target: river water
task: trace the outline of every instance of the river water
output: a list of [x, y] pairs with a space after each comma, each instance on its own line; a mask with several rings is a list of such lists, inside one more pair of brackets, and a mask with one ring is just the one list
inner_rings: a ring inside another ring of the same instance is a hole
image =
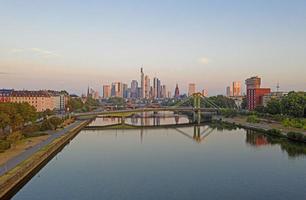
[[[17, 193], [13, 199], [27, 200], [56, 199], [100, 199], [115, 200], [120, 199], [135, 200], [139, 199], [152, 200], [163, 199], [167, 200], [188, 199], [282, 199], [306, 199], [306, 146], [274, 138], [268, 137], [256, 132], [243, 129], [237, 129], [230, 127], [226, 128], [210, 124], [197, 127], [191, 127], [148, 129], [82, 131], [54, 158]], [[162, 118], [160, 124], [169, 123], [169, 118]], [[92, 124], [111, 123], [104, 120], [97, 121]], [[134, 119], [133, 123], [140, 124]], [[149, 119], [151, 125], [153, 119]], [[171, 124], [174, 119], [170, 119]]]

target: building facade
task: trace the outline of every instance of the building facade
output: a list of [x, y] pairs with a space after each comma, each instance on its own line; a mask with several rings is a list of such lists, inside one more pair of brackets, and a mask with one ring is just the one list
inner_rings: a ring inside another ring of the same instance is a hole
[[12, 89], [0, 89], [0, 102], [10, 102], [10, 97], [13, 91]]
[[54, 98], [46, 91], [13, 91], [11, 95], [10, 102], [19, 103], [29, 103], [30, 105], [35, 107], [38, 112], [42, 112], [48, 109], [50, 110], [54, 110], [56, 108]]
[[109, 85], [103, 85], [103, 98], [105, 99], [111, 97], [111, 86]]
[[232, 83], [232, 96], [237, 97], [237, 96], [241, 96], [241, 82], [235, 81]]
[[196, 94], [196, 87], [195, 83], [190, 83], [188, 86], [188, 96], [190, 96], [194, 94], [195, 92]]

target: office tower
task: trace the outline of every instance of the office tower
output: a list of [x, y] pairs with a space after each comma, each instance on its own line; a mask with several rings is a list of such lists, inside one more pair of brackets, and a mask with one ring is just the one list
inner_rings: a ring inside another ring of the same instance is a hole
[[190, 96], [194, 94], [195, 92], [196, 94], [196, 87], [195, 83], [190, 83], [188, 87], [188, 96]]
[[139, 96], [140, 98], [144, 98], [145, 96], [145, 87], [144, 89], [145, 82], [143, 70], [143, 68], [141, 68], [141, 84], [140, 88], [141, 88]]
[[109, 98], [111, 95], [111, 86], [109, 85], [103, 85], [103, 98]]
[[262, 105], [263, 105], [263, 97], [271, 92], [271, 89], [269, 88], [260, 88], [261, 83], [261, 79], [260, 78], [256, 76], [257, 77], [253, 77], [246, 79], [245, 84], [246, 82], [247, 94], [247, 104], [248, 110], [254, 110], [257, 106]]
[[117, 97], [123, 97], [123, 84], [120, 82], [116, 82], [112, 83], [112, 92], [111, 90], [112, 96]]
[[137, 80], [132, 80], [131, 85], [131, 98], [138, 98], [138, 84]]
[[122, 84], [123, 96], [123, 98], [128, 98], [127, 95], [127, 91], [128, 93], [127, 88], [128, 90], [128, 85], [126, 84]]
[[146, 99], [150, 98], [150, 80], [148, 76], [146, 74], [145, 79], [145, 85], [144, 83], [145, 91], [145, 97]]
[[171, 99], [169, 98], [173, 97], [171, 95], [171, 91], [168, 91], [167, 94], [167, 98]]
[[227, 86], [226, 89], [226, 96], [228, 97], [232, 96], [232, 88], [229, 86]]
[[179, 90], [178, 84], [176, 84], [176, 86], [174, 96], [175, 98], [179, 98], [180, 95]]
[[166, 85], [162, 85], [161, 88], [161, 98], [167, 98], [167, 94]]
[[241, 82], [234, 81], [232, 85], [232, 96], [237, 97], [237, 96], [241, 96]]
[[202, 95], [205, 97], [209, 96], [208, 95], [208, 91], [205, 89], [202, 90]]
[[160, 86], [160, 82], [158, 78], [154, 77], [153, 82], [153, 99], [158, 98], [159, 98], [159, 94], [160, 90], [159, 88]]

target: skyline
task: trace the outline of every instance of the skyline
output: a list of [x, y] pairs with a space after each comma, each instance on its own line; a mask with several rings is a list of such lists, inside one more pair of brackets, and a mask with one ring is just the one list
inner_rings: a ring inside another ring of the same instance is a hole
[[263, 78], [263, 86], [276, 90], [276, 84], [280, 82], [280, 90], [305, 90], [306, 61], [303, 54], [306, 50], [306, 24], [305, 1], [268, 1], [247, 1], [220, 1], [216, 2], [208, 1], [153, 1], [122, 1], [110, 2], [92, 1], [84, 3], [71, 1], [30, 2], [8, 1], [2, 3], [0, 23], [2, 28], [0, 42], [0, 88], [33, 89], [64, 89], [77, 94], [85, 93], [88, 85], [99, 90], [101, 95], [102, 85], [117, 81], [129, 83], [134, 79], [139, 80], [139, 68], [143, 67], [150, 77], [159, 77], [173, 93], [177, 82], [182, 92], [187, 93], [188, 83], [195, 83], [197, 87], [207, 89], [210, 95], [225, 94], [225, 87], [233, 81], [240, 81], [245, 89], [244, 82], [246, 78], [257, 75]]

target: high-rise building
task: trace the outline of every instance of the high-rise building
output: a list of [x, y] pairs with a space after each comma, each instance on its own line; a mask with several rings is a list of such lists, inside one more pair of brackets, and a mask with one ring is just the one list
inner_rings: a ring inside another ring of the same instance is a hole
[[260, 88], [261, 82], [261, 78], [257, 77], [259, 76], [256, 76], [246, 79], [245, 84], [246, 84], [246, 88], [247, 90], [250, 89]]
[[196, 87], [195, 83], [189, 83], [188, 90], [188, 96], [190, 96], [194, 94], [195, 92], [196, 94]]
[[138, 84], [137, 80], [132, 80], [131, 85], [131, 98], [138, 98]]
[[144, 77], [143, 68], [141, 68], [141, 85], [140, 89], [141, 87], [140, 93], [141, 91], [140, 96], [140, 98], [144, 98], [145, 96], [145, 86], [144, 88], [145, 84], [145, 80]]
[[103, 85], [103, 98], [109, 98], [111, 95], [111, 86], [109, 85]]
[[205, 97], [209, 96], [208, 95], [208, 93], [206, 89], [203, 89], [202, 91], [202, 95]]
[[153, 82], [153, 99], [161, 97], [160, 96], [160, 80], [158, 78], [154, 77]]
[[232, 88], [229, 86], [227, 86], [226, 89], [226, 96], [229, 97], [232, 95]]
[[144, 89], [145, 87], [145, 96], [143, 96], [147, 99], [150, 98], [150, 81], [149, 76], [146, 75], [145, 78]]
[[174, 96], [175, 98], [179, 98], [180, 94], [178, 84], [176, 84], [176, 86]]
[[162, 85], [161, 88], [161, 94], [160, 98], [167, 98], [167, 94], [166, 85]]
[[256, 76], [257, 77], [252, 77], [248, 79], [245, 81], [247, 90], [247, 104], [248, 110], [254, 110], [257, 106], [262, 105], [263, 105], [263, 97], [271, 92], [271, 89], [269, 88], [260, 88], [261, 83], [261, 79], [260, 78]]
[[115, 82], [113, 83], [112, 84], [112, 88], [111, 90], [112, 96], [117, 97], [123, 97], [123, 84], [120, 82]]
[[171, 91], [168, 91], [167, 94], [167, 98], [169, 98], [169, 100], [172, 96]]
[[241, 82], [235, 81], [232, 83], [232, 96], [237, 97], [237, 96], [241, 96]]
[[128, 98], [128, 93], [127, 95], [128, 91], [128, 85], [126, 84], [122, 84], [123, 96], [123, 98]]

